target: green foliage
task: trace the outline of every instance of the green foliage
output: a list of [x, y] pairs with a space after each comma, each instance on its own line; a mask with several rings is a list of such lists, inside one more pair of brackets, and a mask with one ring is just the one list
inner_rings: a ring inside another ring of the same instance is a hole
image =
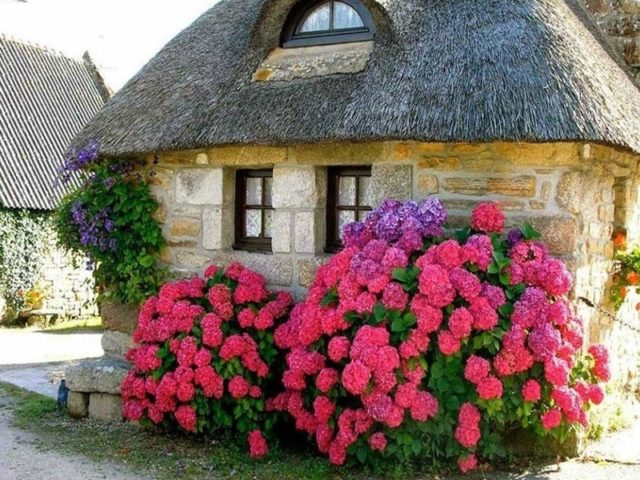
[[617, 252], [614, 259], [615, 265], [615, 273], [613, 277], [613, 284], [610, 297], [612, 303], [616, 311], [620, 309], [626, 298], [630, 288], [634, 290], [636, 293], [640, 293], [640, 246], [635, 246], [632, 250], [622, 249]]
[[149, 187], [138, 174], [133, 173], [126, 160], [106, 161], [91, 163], [85, 170], [86, 176], [82, 186], [65, 198], [57, 213], [56, 226], [60, 245], [70, 251], [88, 257], [94, 266], [94, 276], [100, 299], [105, 299], [137, 304], [156, 293], [165, 276], [165, 271], [157, 266], [164, 240], [159, 224], [153, 216], [159, 205], [151, 196]]
[[40, 278], [48, 249], [48, 240], [52, 233], [52, 224], [48, 213], [23, 210], [10, 210], [0, 209], [0, 296], [5, 298], [7, 302], [7, 309], [6, 320], [13, 321], [24, 307], [26, 293], [34, 288]]

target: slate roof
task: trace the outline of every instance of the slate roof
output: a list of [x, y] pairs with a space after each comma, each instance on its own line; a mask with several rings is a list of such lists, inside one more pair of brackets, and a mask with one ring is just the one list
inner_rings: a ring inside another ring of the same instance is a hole
[[372, 13], [377, 30], [374, 49], [365, 72], [279, 82], [252, 82], [252, 75], [272, 50], [278, 47], [288, 13], [297, 0], [222, 0], [176, 37], [109, 101], [77, 138], [79, 145], [94, 139], [100, 143], [103, 153], [117, 155], [233, 144], [281, 145], [317, 142], [393, 140], [487, 142], [496, 140], [538, 142], [568, 141], [602, 143], [640, 152], [640, 92], [602, 34], [578, 0], [362, 0]]
[[71, 141], [87, 122], [104, 104], [107, 94], [91, 65], [84, 62], [71, 59], [48, 49], [0, 36], [0, 205], [9, 208], [21, 208], [45, 210], [53, 209], [65, 192], [65, 188], [57, 183], [58, 171]]

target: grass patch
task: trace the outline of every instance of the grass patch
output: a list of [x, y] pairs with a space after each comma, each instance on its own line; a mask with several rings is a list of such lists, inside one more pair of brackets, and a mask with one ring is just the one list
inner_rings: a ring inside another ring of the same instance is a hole
[[42, 329], [41, 331], [46, 333], [61, 334], [88, 333], [100, 333], [103, 331], [102, 320], [100, 317], [91, 317], [93, 318], [75, 320], [63, 321], [59, 323]]
[[55, 324], [43, 326], [7, 325], [0, 325], [0, 330], [39, 332], [58, 334], [87, 333], [100, 333], [104, 331], [101, 317], [90, 317], [90, 318], [71, 320], [61, 320]]
[[[82, 455], [94, 461], [109, 461], [161, 480], [179, 479], [190, 480], [229, 478], [241, 480], [297, 480], [301, 479], [318, 480], [346, 480], [368, 478], [365, 474], [348, 469], [334, 469], [328, 462], [311, 451], [285, 452], [275, 447], [265, 461], [252, 461], [246, 451], [229, 438], [205, 439], [177, 435], [161, 434], [125, 423], [117, 424], [106, 424], [89, 420], [73, 420], [63, 412], [58, 412], [54, 400], [0, 382], [0, 397], [5, 397], [5, 402], [12, 411], [14, 426], [38, 435], [37, 447], [48, 450], [53, 449], [62, 453], [73, 453]], [[406, 472], [398, 471], [394, 477], [403, 478]]]

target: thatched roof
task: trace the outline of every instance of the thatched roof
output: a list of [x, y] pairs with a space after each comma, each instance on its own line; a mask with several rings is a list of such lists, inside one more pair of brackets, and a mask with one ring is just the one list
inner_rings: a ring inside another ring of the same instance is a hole
[[68, 58], [57, 52], [45, 48], [11, 39], [0, 35], [0, 207], [50, 210], [56, 207], [57, 203], [72, 185], [62, 185], [59, 181], [59, 170], [64, 161], [64, 156], [70, 141], [104, 104], [108, 95], [97, 71], [86, 54], [84, 62]]
[[363, 0], [373, 13], [377, 28], [375, 47], [367, 68], [363, 73], [279, 82], [252, 83], [251, 77], [270, 51], [277, 47], [285, 18], [296, 0], [222, 0], [173, 40], [134, 77], [87, 126], [76, 142], [98, 140], [107, 155], [183, 149], [229, 144], [287, 144], [332, 141], [398, 140], [474, 142], [500, 140], [541, 142], [580, 141], [609, 144], [640, 152], [640, 93], [584, 9], [572, 0]]

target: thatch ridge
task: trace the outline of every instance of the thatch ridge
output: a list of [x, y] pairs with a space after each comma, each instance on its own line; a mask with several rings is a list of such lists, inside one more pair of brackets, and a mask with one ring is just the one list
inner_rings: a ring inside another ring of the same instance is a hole
[[379, 31], [368, 67], [363, 73], [283, 82], [251, 83], [252, 75], [277, 42], [287, 11], [294, 0], [222, 0], [174, 39], [131, 80], [86, 127], [75, 143], [98, 140], [106, 154], [126, 154], [233, 144], [281, 145], [316, 142], [393, 140], [482, 142], [497, 140], [537, 142], [572, 141], [602, 143], [640, 152], [640, 92], [607, 46], [602, 34], [573, 0], [459, 0], [363, 0], [372, 8]]

